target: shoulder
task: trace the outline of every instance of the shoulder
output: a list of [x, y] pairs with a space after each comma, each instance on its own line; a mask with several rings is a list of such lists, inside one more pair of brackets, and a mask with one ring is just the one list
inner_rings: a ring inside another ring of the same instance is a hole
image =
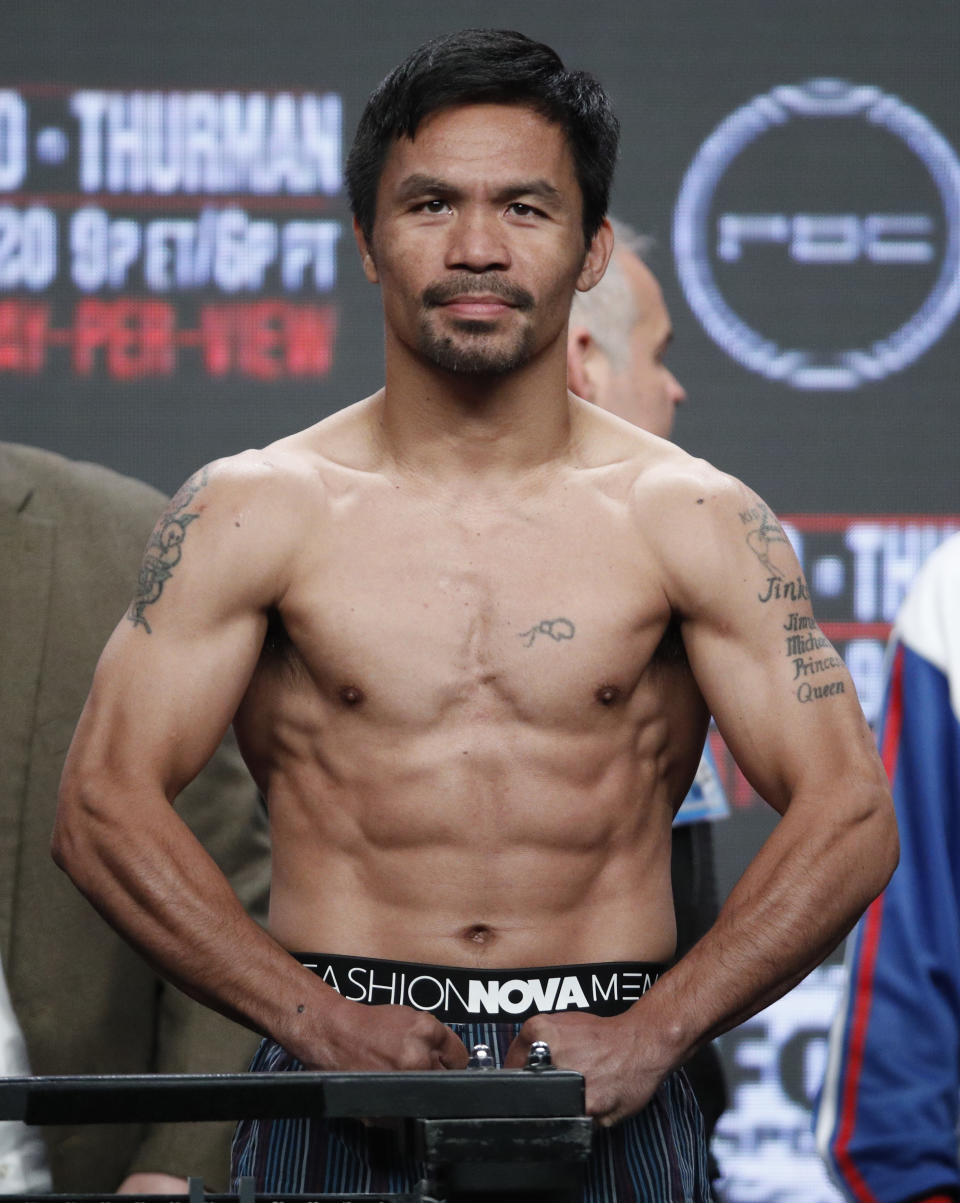
[[312, 426], [280, 439], [262, 448], [248, 450], [208, 463], [186, 483], [192, 487], [199, 484], [225, 497], [241, 498], [247, 494], [279, 502], [302, 498], [305, 492], [316, 502], [321, 502], [335, 484], [338, 472], [368, 469], [373, 466], [370, 431], [373, 398], [368, 398], [335, 412]]
[[212, 461], [196, 470], [169, 499], [156, 521], [144, 556], [144, 571], [154, 594], [156, 581], [168, 579], [174, 568], [181, 585], [191, 581], [208, 597], [212, 593], [226, 601], [247, 600], [260, 607], [275, 604], [302, 572], [306, 561], [322, 551], [324, 532], [330, 528], [343, 469], [330, 455], [321, 425], [266, 446]]
[[666, 565], [687, 558], [698, 560], [708, 553], [722, 554], [724, 545], [748, 525], [776, 524], [776, 519], [763, 501], [744, 483], [701, 458], [694, 457], [673, 443], [635, 427], [612, 415], [589, 406], [581, 419], [586, 429], [584, 466], [593, 472], [604, 491], [627, 503], [638, 538]]
[[184, 544], [190, 551], [192, 564], [202, 566], [207, 577], [244, 563], [244, 576], [272, 571], [298, 536], [307, 517], [307, 501], [315, 502], [317, 489], [311, 487], [309, 468], [302, 457], [289, 450], [267, 447], [217, 459], [196, 469], [161, 507], [149, 539], [145, 558], [158, 557], [166, 564], [174, 554], [179, 565]]
[[960, 612], [957, 607], [957, 600], [960, 596], [960, 532], [943, 542], [925, 561], [897, 617], [895, 635], [912, 650], [937, 667], [951, 680], [957, 710], [960, 714]]
[[604, 469], [615, 475], [621, 486], [627, 488], [639, 507], [677, 502], [691, 498], [695, 502], [710, 498], [714, 507], [730, 496], [738, 498], [747, 490], [739, 481], [716, 468], [705, 460], [692, 456], [674, 443], [635, 426], [574, 396], [572, 400], [572, 416], [584, 467]]
[[951, 596], [955, 599], [960, 593], [960, 531], [945, 539], [926, 559], [915, 579], [897, 622], [916, 605], [934, 600], [945, 600]]
[[681, 453], [663, 458], [636, 476], [632, 497], [636, 522], [642, 526], [643, 536], [661, 570], [664, 589], [675, 610], [691, 615], [711, 606], [719, 593], [738, 596], [747, 584], [761, 591], [771, 577], [790, 584], [789, 589], [803, 597], [807, 594], [793, 550], [774, 512], [758, 494], [743, 482], [704, 461]]
[[204, 519], [204, 525], [211, 526], [229, 521], [251, 534], [267, 535], [272, 538], [293, 535], [308, 527], [315, 528], [337, 487], [338, 471], [344, 470], [336, 455], [336, 439], [325, 422], [259, 449], [251, 449], [204, 464], [184, 482], [166, 505], [164, 517], [189, 511]]
[[698, 521], [706, 517], [722, 519], [732, 511], [739, 512], [757, 497], [741, 481], [717, 468], [704, 459], [692, 456], [674, 445], [659, 440], [658, 451], [639, 464], [634, 484], [634, 494], [638, 501], [679, 507], [678, 516], [686, 513], [688, 505], [698, 507], [689, 511]]
[[767, 506], [748, 485], [700, 458], [694, 457], [672, 444], [656, 439], [632, 463], [631, 498], [636, 518], [649, 531], [649, 535], [668, 549], [678, 551], [677, 539], [686, 547], [697, 547], [697, 555], [708, 549], [698, 545], [722, 543], [748, 524], [777, 521]]

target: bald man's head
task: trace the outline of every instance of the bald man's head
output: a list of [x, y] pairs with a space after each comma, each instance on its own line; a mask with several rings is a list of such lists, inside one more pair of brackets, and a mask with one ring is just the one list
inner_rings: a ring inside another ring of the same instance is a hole
[[582, 397], [650, 432], [668, 438], [672, 431], [676, 406], [686, 398], [684, 390], [663, 361], [672, 336], [672, 328], [660, 286], [640, 255], [646, 243], [621, 222], [614, 221], [615, 250], [602, 281], [587, 293], [576, 293], [571, 313], [568, 341], [568, 367], [570, 388]]

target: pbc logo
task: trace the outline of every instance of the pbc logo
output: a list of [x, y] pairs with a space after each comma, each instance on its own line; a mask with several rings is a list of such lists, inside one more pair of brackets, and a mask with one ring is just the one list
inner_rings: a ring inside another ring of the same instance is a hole
[[779, 87], [757, 97], [725, 119], [700, 148], [684, 178], [675, 211], [673, 237], [678, 273], [688, 302], [709, 335], [739, 363], [763, 376], [802, 389], [850, 389], [900, 371], [920, 357], [944, 333], [960, 308], [960, 161], [946, 140], [919, 112], [878, 88], [817, 79], [804, 85]]
[[719, 218], [717, 254], [725, 262], [735, 262], [742, 258], [746, 243], [782, 243], [793, 260], [799, 263], [822, 263], [843, 264], [855, 262], [862, 256], [875, 263], [907, 264], [928, 263], [935, 257], [935, 248], [929, 236], [934, 232], [934, 222], [926, 214], [872, 214], [861, 220], [855, 214], [743, 215], [725, 213]]

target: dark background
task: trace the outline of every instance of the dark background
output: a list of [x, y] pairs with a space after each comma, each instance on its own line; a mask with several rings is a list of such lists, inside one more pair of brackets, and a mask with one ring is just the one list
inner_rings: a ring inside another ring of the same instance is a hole
[[[919, 109], [955, 148], [960, 144], [960, 107], [957, 103], [960, 9], [949, 0], [903, 3], [731, 0], [719, 5], [669, 0], [632, 4], [598, 0], [588, 6], [563, 0], [517, 6], [492, 0], [482, 7], [482, 23], [515, 28], [553, 44], [568, 63], [596, 72], [615, 100], [623, 128], [622, 157], [614, 193], [614, 211], [659, 240], [651, 262], [661, 278], [678, 333], [674, 361], [690, 395], [675, 434], [683, 446], [747, 480], [779, 511], [862, 510], [942, 512], [955, 510], [957, 325], [910, 370], [853, 393], [798, 393], [748, 373], [719, 351], [684, 304], [671, 264], [671, 220], [680, 182], [697, 149], [724, 116], [772, 86], [826, 76], [873, 84]], [[415, 3], [233, 2], [46, 2], [5, 4], [0, 79], [10, 84], [39, 80], [106, 88], [305, 89], [343, 93], [345, 138], [349, 139], [367, 92], [406, 51], [430, 35], [479, 22], [475, 4], [450, 0], [441, 9]], [[361, 280], [347, 230], [341, 241], [341, 330], [335, 369], [320, 387], [283, 385], [266, 391], [234, 380], [184, 380], [119, 388], [107, 382], [44, 378], [4, 390], [0, 410], [5, 436], [99, 459], [171, 491], [197, 464], [295, 429], [375, 389], [380, 381], [377, 297]], [[872, 180], [856, 181], [862, 137], [852, 128], [845, 152], [824, 147], [825, 165], [810, 164], [803, 204], [814, 186], [830, 196], [843, 184], [844, 209], [873, 211]], [[783, 301], [782, 280], [766, 293], [759, 277], [754, 305], [763, 314]], [[888, 297], [892, 318], [904, 316], [896, 296]]]
[[[702, 144], [726, 116], [777, 86], [830, 77], [890, 92], [924, 116], [955, 150], [960, 146], [960, 7], [951, 0], [779, 0], [612, 2], [445, 3], [210, 0], [14, 2], [3, 5], [0, 84], [35, 99], [36, 85], [57, 85], [43, 112], [68, 112], [63, 97], [76, 88], [336, 92], [342, 97], [345, 149], [368, 92], [405, 53], [431, 35], [475, 24], [515, 28], [552, 44], [568, 64], [593, 71], [609, 90], [623, 125], [622, 155], [613, 199], [614, 212], [657, 240], [650, 264], [661, 280], [677, 333], [670, 364], [689, 392], [674, 433], [679, 444], [751, 483], [780, 514], [799, 515], [813, 547], [844, 563], [848, 578], [834, 605], [838, 646], [858, 638], [879, 647], [905, 582], [902, 565], [871, 625], [856, 626], [850, 581], [865, 568], [846, 542], [849, 520], [835, 520], [816, 543], [816, 515], [888, 515], [884, 556], [919, 559], [957, 521], [959, 325], [956, 321], [917, 362], [876, 382], [843, 392], [797, 389], [746, 370], [712, 341], [687, 303], [674, 264], [670, 227], [682, 180]], [[316, 213], [343, 222], [336, 288], [320, 298], [306, 290], [293, 300], [333, 305], [339, 322], [331, 370], [305, 379], [256, 380], [238, 371], [212, 376], [196, 353], [180, 349], [174, 373], [116, 380], [102, 363], [85, 375], [72, 370], [68, 352], [51, 346], [40, 371], [0, 370], [0, 435], [112, 466], [170, 491], [206, 460], [267, 442], [308, 424], [380, 387], [382, 367], [379, 298], [360, 276], [343, 195], [317, 199]], [[930, 242], [940, 258], [952, 223], [960, 226], [960, 210], [945, 214], [931, 179], [903, 143], [859, 120], [793, 123], [755, 141], [731, 166], [717, 190], [715, 210], [750, 213], [928, 213], [934, 222]], [[739, 264], [714, 264], [715, 278], [741, 317], [781, 344], [816, 349], [861, 346], [888, 335], [914, 311], [937, 273], [933, 266], [799, 265], [776, 245], [747, 248]], [[724, 766], [736, 803], [733, 817], [717, 827], [718, 868], [726, 892], [771, 824], [766, 811]], [[79, 205], [37, 165], [20, 191], [0, 205], [50, 204], [64, 222]], [[786, 1114], [799, 1122], [816, 1082], [816, 1055], [808, 1063], [777, 1068]], [[52, 325], [66, 331], [79, 294], [64, 267], [42, 297], [14, 288], [0, 296], [49, 303]], [[156, 196], [133, 209], [119, 196], [103, 206], [142, 221], [169, 212], [195, 217], [203, 204], [248, 206], [244, 196], [191, 201], [177, 207]], [[730, 1169], [727, 1198], [788, 1198], [788, 1187], [745, 1186]], [[165, 298], [192, 327], [199, 303], [225, 299], [211, 290]], [[727, 1048], [735, 1083], [744, 1078], [735, 1042]], [[803, 1197], [830, 1197], [819, 1180]], [[122, 295], [149, 297], [141, 282]], [[780, 1040], [773, 1022], [761, 1038]]]

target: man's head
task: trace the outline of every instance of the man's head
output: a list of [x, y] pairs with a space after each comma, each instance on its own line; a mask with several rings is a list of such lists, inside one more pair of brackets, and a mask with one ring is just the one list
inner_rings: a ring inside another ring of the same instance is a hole
[[383, 80], [370, 98], [360, 120], [345, 171], [353, 214], [368, 245], [372, 239], [378, 188], [386, 156], [396, 139], [414, 139], [423, 120], [438, 111], [473, 104], [525, 105], [562, 128], [570, 150], [581, 194], [584, 243], [588, 246], [605, 216], [619, 138], [619, 125], [606, 96], [596, 80], [586, 72], [568, 71], [553, 50], [514, 31], [470, 29], [432, 39], [415, 51]]
[[676, 406], [685, 399], [685, 392], [663, 361], [673, 332], [659, 284], [643, 260], [647, 242], [624, 223], [612, 220], [616, 243], [604, 277], [592, 290], [575, 293], [568, 333], [568, 367], [570, 388], [582, 397], [650, 432], [667, 439], [672, 432]]
[[517, 33], [472, 29], [428, 43], [392, 73], [372, 97], [362, 118], [347, 167], [358, 242], [368, 280], [381, 284], [389, 375], [410, 358], [459, 375], [491, 379], [508, 375], [533, 362], [552, 363], [565, 357], [564, 334], [574, 288], [591, 288], [603, 272], [612, 244], [612, 233], [604, 215], [616, 147], [617, 124], [603, 92], [589, 75], [567, 72], [553, 51]]

